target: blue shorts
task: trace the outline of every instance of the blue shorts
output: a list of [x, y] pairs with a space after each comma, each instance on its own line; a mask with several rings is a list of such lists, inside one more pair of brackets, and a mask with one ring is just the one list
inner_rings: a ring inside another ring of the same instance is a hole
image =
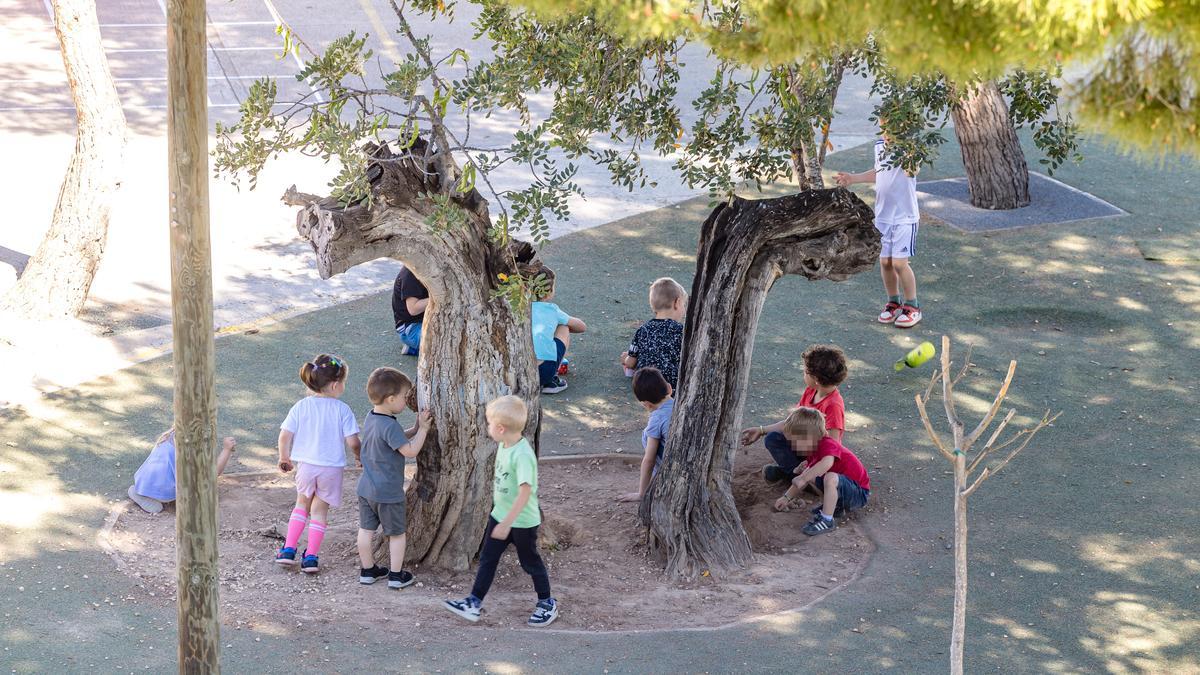
[[[837, 474], [838, 480], [838, 499], [836, 508], [843, 509], [848, 512], [859, 509], [866, 505], [869, 497], [869, 490], [863, 489], [853, 480], [841, 474]], [[821, 479], [816, 479], [817, 486], [821, 487]]]

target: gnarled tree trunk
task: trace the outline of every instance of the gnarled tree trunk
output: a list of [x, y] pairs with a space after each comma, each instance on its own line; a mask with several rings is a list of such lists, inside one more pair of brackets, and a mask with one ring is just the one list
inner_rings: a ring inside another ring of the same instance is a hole
[[651, 547], [666, 561], [666, 573], [689, 578], [707, 570], [716, 571], [739, 567], [750, 559], [751, 549], [735, 507], [731, 490], [732, 454], [736, 450], [757, 325], [768, 289], [784, 274], [802, 274], [810, 279], [840, 280], [873, 266], [881, 248], [871, 208], [846, 189], [808, 191], [777, 199], [747, 200], [736, 198], [715, 208], [703, 225], [695, 275], [687, 316], [679, 386], [663, 466], [642, 508], [649, 518]]
[[82, 308], [104, 251], [112, 198], [119, 185], [126, 130], [126, 122], [102, 46], [95, 5], [91, 0], [53, 0], [55, 27], [77, 116], [77, 130], [75, 147], [62, 183], [50, 226], [19, 278], [0, 301], [0, 308], [31, 318], [55, 318], [76, 316]]
[[[486, 435], [485, 404], [497, 397], [513, 393], [529, 403], [530, 417], [525, 436], [536, 439], [540, 424], [539, 387], [528, 317], [515, 315], [504, 301], [491, 296], [497, 273], [512, 273], [513, 255], [490, 240], [487, 202], [475, 191], [454, 193], [457, 170], [450, 159], [420, 141], [410, 151], [415, 158], [394, 158], [385, 145], [375, 151], [368, 175], [372, 177], [374, 201], [370, 207], [360, 204], [342, 208], [331, 198], [311, 203], [298, 214], [298, 231], [313, 244], [321, 276], [326, 278], [361, 263], [383, 257], [397, 258], [413, 271], [431, 294], [425, 314], [418, 367], [417, 396], [420, 408], [432, 410], [434, 425], [417, 460], [417, 474], [407, 494], [409, 532], [407, 558], [414, 563], [465, 571], [477, 553], [491, 503], [492, 474], [496, 443]], [[465, 225], [435, 230], [425, 222], [435, 207], [425, 195], [443, 193], [465, 212]], [[532, 257], [532, 249], [524, 245], [516, 258], [523, 263]]]
[[988, 209], [1013, 209], [1029, 205], [1029, 172], [1016, 132], [1009, 116], [1006, 102], [995, 81], [987, 81], [976, 86], [951, 112], [967, 176], [972, 206]]

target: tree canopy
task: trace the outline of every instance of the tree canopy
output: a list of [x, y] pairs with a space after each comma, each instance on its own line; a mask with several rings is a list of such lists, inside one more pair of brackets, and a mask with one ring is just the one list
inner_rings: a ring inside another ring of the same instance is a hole
[[954, 81], [1001, 78], [1014, 70], [1065, 69], [1067, 77], [1066, 99], [1084, 122], [1123, 145], [1154, 153], [1182, 151], [1200, 155], [1200, 4], [1184, 0], [978, 0], [970, 2], [937, 0], [873, 0], [859, 3], [793, 0], [505, 0], [535, 10], [539, 15], [557, 17], [588, 14], [608, 29], [633, 38], [674, 39], [682, 36], [707, 42], [721, 57], [751, 66], [803, 62], [810, 54], [836, 51], [874, 35], [883, 58], [902, 75], [942, 74]]

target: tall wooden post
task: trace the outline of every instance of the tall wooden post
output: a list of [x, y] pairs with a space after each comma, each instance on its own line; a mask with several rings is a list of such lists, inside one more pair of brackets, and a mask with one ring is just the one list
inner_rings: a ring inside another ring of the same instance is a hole
[[178, 666], [181, 673], [219, 673], [219, 635], [216, 508], [214, 355], [208, 191], [207, 56], [205, 0], [169, 0], [167, 9], [168, 129], [173, 334], [174, 344], [174, 410], [176, 434], [177, 516]]

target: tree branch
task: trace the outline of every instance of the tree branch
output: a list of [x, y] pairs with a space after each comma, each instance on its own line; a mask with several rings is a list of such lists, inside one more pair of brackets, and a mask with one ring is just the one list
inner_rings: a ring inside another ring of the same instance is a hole
[[931, 422], [926, 409], [925, 402], [919, 394], [914, 396], [922, 422], [928, 434], [937, 448], [946, 459], [952, 462], [953, 458], [952, 452], [948, 451], [939, 436], [934, 429]]
[[979, 464], [983, 462], [986, 456], [992, 452], [994, 443], [1015, 415], [1016, 410], [1012, 409], [1001, 422], [981, 451], [968, 467], [967, 472], [969, 474], [973, 472]]
[[989, 477], [996, 474], [1018, 454], [1028, 446], [1036, 433], [1055, 421], [1061, 415], [1061, 411], [1053, 416], [1047, 411], [1040, 422], [1033, 428], [1021, 431], [1003, 445], [1007, 446], [1024, 436], [1024, 441], [1016, 447], [996, 466], [986, 468], [964, 493], [964, 497], [968, 497]]
[[984, 432], [991, 422], [1001, 406], [1004, 400], [1015, 373], [1017, 362], [1015, 359], [1010, 361], [1007, 373], [1003, 383], [992, 404], [988, 412], [975, 429], [964, 441], [962, 450], [965, 452]]

